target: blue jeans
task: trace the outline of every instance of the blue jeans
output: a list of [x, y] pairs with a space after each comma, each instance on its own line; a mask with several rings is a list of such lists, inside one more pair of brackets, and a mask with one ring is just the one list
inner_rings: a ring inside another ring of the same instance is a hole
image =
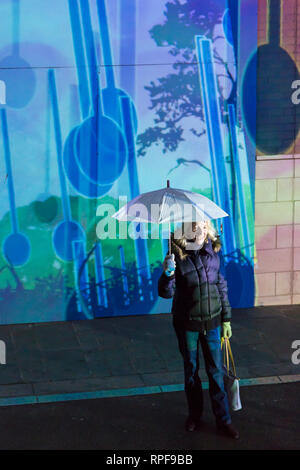
[[183, 357], [184, 365], [185, 391], [187, 399], [189, 412], [189, 416], [196, 420], [200, 420], [203, 410], [203, 397], [201, 381], [199, 375], [199, 349], [200, 343], [203, 352], [205, 367], [209, 382], [209, 393], [213, 412], [215, 416], [217, 424], [231, 423], [231, 419], [229, 409], [228, 397], [224, 385], [223, 361], [221, 347], [220, 325], [216, 328], [208, 331], [205, 333], [194, 331], [185, 331], [175, 327], [175, 331], [177, 336], [179, 349]]

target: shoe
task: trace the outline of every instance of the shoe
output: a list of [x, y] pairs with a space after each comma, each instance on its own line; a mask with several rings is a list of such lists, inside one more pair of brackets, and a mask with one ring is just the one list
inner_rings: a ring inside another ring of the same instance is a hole
[[231, 423], [227, 424], [224, 423], [224, 424], [217, 425], [217, 430], [218, 432], [227, 436], [234, 439], [239, 439], [239, 433], [234, 427]]
[[199, 429], [199, 428], [201, 424], [201, 420], [199, 419], [195, 420], [195, 419], [189, 416], [186, 420], [185, 425], [185, 430], [189, 432], [193, 432]]

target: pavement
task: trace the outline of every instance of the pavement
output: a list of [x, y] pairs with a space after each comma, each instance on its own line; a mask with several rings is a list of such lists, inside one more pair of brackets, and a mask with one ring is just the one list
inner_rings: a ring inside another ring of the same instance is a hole
[[[183, 390], [183, 368], [170, 313], [154, 315], [102, 318], [92, 320], [27, 324], [0, 325], [0, 339], [6, 342], [6, 364], [0, 364], [0, 405], [24, 404], [132, 395], [161, 394], [170, 391], [177, 392]], [[261, 384], [277, 384], [300, 381], [300, 365], [294, 365], [291, 360], [293, 350], [290, 346], [294, 340], [300, 340], [300, 305], [286, 306], [257, 307], [246, 309], [233, 309], [232, 329], [233, 333], [231, 344], [237, 368], [237, 372], [243, 386]], [[201, 376], [207, 389], [207, 378], [202, 361]]]
[[[72, 449], [101, 449], [107, 451], [97, 455], [98, 466], [105, 462], [105, 454], [110, 457], [124, 455], [141, 456], [141, 465], [147, 456], [143, 451], [148, 451], [153, 455], [174, 454], [177, 450], [181, 454], [193, 455], [193, 463], [203, 464], [203, 452], [194, 451], [213, 450], [215, 459], [217, 450], [235, 451], [240, 450], [300, 450], [300, 382], [273, 385], [246, 386], [241, 389], [242, 409], [231, 414], [233, 421], [240, 433], [240, 439], [236, 441], [216, 434], [214, 420], [210, 407], [208, 391], [204, 391], [204, 406], [203, 426], [198, 432], [188, 433], [183, 429], [186, 416], [186, 408], [184, 392], [163, 393], [156, 394], [64, 402], [0, 407], [0, 428], [1, 432], [0, 449], [10, 450], [47, 449], [53, 450]], [[222, 462], [229, 456], [221, 452]], [[236, 456], [229, 455], [231, 462]]]

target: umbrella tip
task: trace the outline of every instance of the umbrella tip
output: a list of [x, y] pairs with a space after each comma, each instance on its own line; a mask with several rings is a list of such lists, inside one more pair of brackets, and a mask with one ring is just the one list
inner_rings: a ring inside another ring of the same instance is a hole
[[168, 178], [167, 183], [167, 188], [171, 187], [170, 186], [170, 180]]

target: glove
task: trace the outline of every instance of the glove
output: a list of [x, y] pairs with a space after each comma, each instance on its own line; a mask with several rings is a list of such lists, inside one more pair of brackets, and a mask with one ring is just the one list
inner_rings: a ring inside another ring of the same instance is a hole
[[176, 255], [172, 254], [166, 256], [163, 263], [163, 267], [164, 271], [167, 276], [172, 276], [174, 273], [176, 267], [175, 256]]
[[228, 322], [222, 322], [222, 337], [227, 337], [229, 339], [232, 335], [232, 333], [230, 321], [226, 321]]

